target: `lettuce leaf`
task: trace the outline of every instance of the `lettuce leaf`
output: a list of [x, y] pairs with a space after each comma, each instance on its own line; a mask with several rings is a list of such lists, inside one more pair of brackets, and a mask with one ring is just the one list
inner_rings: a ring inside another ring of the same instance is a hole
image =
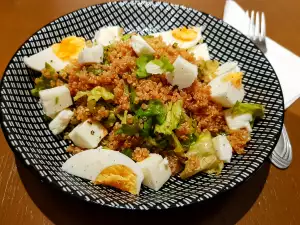
[[122, 41], [126, 41], [130, 39], [132, 35], [132, 33], [127, 33], [129, 34], [124, 34], [121, 38]]
[[156, 120], [158, 124], [162, 124], [165, 121], [167, 112], [166, 108], [163, 103], [159, 100], [150, 100], [148, 106], [148, 108], [144, 110], [141, 108], [140, 108], [136, 111], [136, 115], [139, 117], [155, 117]]
[[155, 132], [164, 134], [168, 135], [172, 135], [174, 129], [176, 129], [180, 121], [181, 116], [183, 111], [183, 104], [182, 100], [180, 100], [172, 104], [171, 102], [168, 103], [167, 110], [167, 115], [165, 121], [161, 124], [157, 124], [155, 127]]
[[264, 106], [260, 104], [248, 103], [244, 103], [237, 101], [233, 107], [232, 110], [232, 115], [237, 115], [244, 114], [248, 113], [252, 115], [254, 119], [257, 118], [263, 118], [264, 114]]
[[109, 128], [113, 126], [116, 121], [116, 117], [113, 112], [110, 112], [108, 117], [103, 123], [106, 128]]
[[[50, 84], [50, 83], [52, 79], [47, 78], [42, 75], [41, 77], [37, 78], [36, 77], [35, 84], [35, 88], [31, 90], [31, 94], [36, 97], [39, 97], [39, 91], [47, 89], [52, 88]], [[49, 64], [46, 61], [45, 66], [45, 70], [49, 72], [52, 77], [56, 72], [54, 68]]]
[[139, 133], [140, 129], [140, 127], [136, 124], [128, 125], [130, 124], [122, 124], [121, 128], [119, 128], [116, 132], [116, 134], [125, 134], [131, 136], [132, 136]]
[[163, 55], [160, 59], [156, 59], [149, 61], [157, 65], [161, 68], [163, 72], [172, 72], [174, 71], [174, 67], [170, 62], [168, 58], [164, 56]]
[[114, 99], [114, 94], [110, 92], [105, 88], [100, 86], [98, 86], [89, 91], [78, 91], [76, 95], [75, 95], [73, 99], [76, 101], [84, 96], [87, 96], [87, 105], [89, 109], [93, 109], [95, 106], [97, 101], [101, 99], [102, 98], [105, 100], [110, 100]]
[[138, 68], [136, 72], [136, 76], [139, 78], [145, 78], [149, 76], [149, 75], [146, 70], [146, 68], [145, 68], [147, 63], [153, 59], [155, 57], [152, 55], [148, 55], [144, 54], [146, 55], [141, 55], [136, 61], [137, 68]]
[[200, 134], [196, 142], [191, 145], [187, 153], [185, 154], [188, 159], [187, 159], [184, 170], [181, 172], [180, 176], [183, 180], [194, 175], [200, 172], [211, 173], [215, 173], [219, 174], [221, 171], [223, 167], [223, 161], [219, 160], [216, 153], [215, 149], [213, 148], [212, 139], [211, 135], [209, 131], [207, 131]]

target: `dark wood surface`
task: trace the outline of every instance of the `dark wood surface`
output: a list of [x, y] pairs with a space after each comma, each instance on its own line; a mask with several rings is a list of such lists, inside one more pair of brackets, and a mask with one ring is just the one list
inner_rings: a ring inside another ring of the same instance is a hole
[[[300, 160], [299, 156], [300, 140], [299, 130], [300, 124], [300, 103], [298, 99], [286, 112], [285, 122], [293, 147], [293, 164], [286, 170], [279, 170], [268, 162], [248, 181], [231, 191], [217, 197], [213, 200], [181, 209], [158, 212], [139, 212], [127, 211], [104, 208], [86, 203], [70, 197], [44, 184], [15, 158], [4, 137], [1, 130], [0, 135], [0, 225], [25, 225], [56, 224], [61, 225], [70, 224], [74, 225], [81, 224], [162, 224], [236, 224], [270, 224], [275, 225], [300, 224]], [[0, 74], [2, 74], [9, 61], [20, 45], [36, 31], [47, 23], [64, 14], [86, 6], [103, 2], [99, 0], [51, 0], [47, 1], [33, 0], [0, 0], [0, 24], [1, 30], [0, 41], [1, 45], [0, 64]], [[265, 11], [267, 20], [267, 35], [300, 56], [300, 0], [238, 0], [237, 2], [244, 8]], [[222, 18], [225, 0], [174, 0], [170, 2], [186, 5]]]

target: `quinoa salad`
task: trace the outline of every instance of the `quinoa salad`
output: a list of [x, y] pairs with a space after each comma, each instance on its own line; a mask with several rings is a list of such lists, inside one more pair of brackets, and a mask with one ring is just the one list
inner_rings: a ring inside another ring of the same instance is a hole
[[245, 95], [242, 79], [244, 74], [235, 61], [222, 63], [210, 57], [209, 49], [201, 34], [201, 27], [182, 27], [167, 31], [142, 36], [133, 32], [125, 34], [120, 26], [110, 26], [99, 29], [92, 40], [86, 40], [82, 37], [70, 36], [34, 55], [23, 58], [25, 63], [30, 68], [41, 72], [41, 76], [35, 79], [35, 88], [31, 90], [33, 96], [39, 97], [45, 113], [45, 119], [49, 124], [49, 128], [54, 135], [59, 135], [72, 143], [65, 149], [72, 155], [62, 166], [62, 170], [70, 174], [89, 180], [94, 184], [109, 186], [138, 195], [143, 185], [158, 192], [171, 176], [177, 176], [183, 180], [200, 173], [220, 175], [225, 163], [230, 163], [233, 154], [244, 154], [246, 145], [250, 141], [255, 119], [261, 119], [264, 115], [263, 105], [242, 102]]

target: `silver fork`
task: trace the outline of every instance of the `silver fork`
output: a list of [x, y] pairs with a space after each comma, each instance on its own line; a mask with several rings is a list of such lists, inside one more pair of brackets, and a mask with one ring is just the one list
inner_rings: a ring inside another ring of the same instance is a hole
[[[267, 52], [266, 39], [266, 27], [265, 16], [263, 12], [262, 11], [261, 16], [260, 16], [259, 12], [256, 12], [252, 11], [251, 14], [248, 29], [248, 35], [247, 35], [262, 52], [265, 53]], [[292, 158], [292, 149], [291, 144], [285, 127], [283, 124], [283, 128], [282, 133], [278, 142], [275, 148], [270, 157], [271, 162], [277, 167], [281, 169], [285, 169], [286, 168], [291, 164]], [[249, 19], [249, 13], [250, 12], [246, 11], [246, 15]]]

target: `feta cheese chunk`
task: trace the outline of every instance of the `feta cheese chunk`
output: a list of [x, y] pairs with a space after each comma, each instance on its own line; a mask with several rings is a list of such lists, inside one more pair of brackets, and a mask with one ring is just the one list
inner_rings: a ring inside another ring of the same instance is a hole
[[220, 104], [224, 107], [231, 107], [238, 101], [242, 102], [243, 99], [245, 94], [243, 87], [242, 85], [241, 88], [237, 88], [229, 81], [224, 81], [222, 80], [223, 76], [219, 76], [211, 81], [209, 84], [211, 88], [211, 94], [212, 100]]
[[226, 136], [222, 135], [219, 135], [213, 138], [212, 139], [213, 144], [214, 148], [216, 151], [219, 159], [225, 161], [223, 162], [229, 163], [231, 159], [232, 155], [232, 147]]
[[64, 109], [72, 105], [73, 104], [69, 89], [65, 86], [60, 86], [40, 91], [39, 94], [43, 109], [46, 115], [52, 118], [59, 112]]
[[74, 113], [70, 110], [67, 109], [62, 111], [50, 122], [49, 127], [50, 131], [51, 130], [54, 135], [56, 135], [60, 133], [66, 128], [70, 121]]
[[150, 154], [149, 157], [142, 161], [137, 163], [141, 168], [143, 172], [144, 176], [143, 184], [148, 187], [157, 191], [162, 187], [165, 182], [169, 179], [171, 175], [171, 171], [166, 158], [164, 160], [161, 155], [157, 154]]
[[162, 74], [164, 72], [160, 66], [150, 61], [150, 62], [146, 64], [145, 68], [147, 73], [152, 74]]
[[93, 122], [89, 120], [84, 121], [86, 122], [81, 123], [74, 128], [69, 134], [70, 139], [71, 139], [76, 146], [83, 148], [96, 148], [104, 136], [106, 136], [108, 132], [107, 131], [105, 127], [103, 126], [98, 122]]
[[45, 67], [45, 62], [46, 62], [52, 66], [56, 71], [59, 71], [65, 67], [69, 62], [61, 60], [61, 59], [57, 57], [53, 51], [52, 47], [48, 47], [50, 48], [45, 49], [42, 51], [28, 57], [26, 55], [24, 58], [24, 63], [29, 67], [34, 70], [39, 71], [43, 70]]
[[98, 44], [98, 45], [90, 47], [85, 47], [81, 52], [78, 57], [78, 62], [82, 64], [89, 63], [102, 63], [103, 61], [103, 46], [100, 44]]
[[225, 115], [225, 119], [228, 126], [231, 130], [235, 130], [243, 128], [246, 128], [250, 133], [252, 130], [250, 123], [253, 119], [252, 115], [248, 113], [239, 115], [233, 116], [230, 109], [224, 111]]
[[197, 66], [189, 62], [182, 57], [178, 56], [173, 64], [174, 68], [173, 72], [167, 74], [167, 78], [168, 82], [174, 86], [177, 85], [179, 89], [190, 87], [194, 81], [197, 77], [198, 73], [198, 69]]
[[116, 41], [122, 40], [121, 39], [123, 33], [123, 29], [121, 27], [117, 26], [108, 26], [110, 27], [105, 27], [98, 29], [100, 30], [96, 32], [94, 37], [93, 42], [95, 42], [104, 46], [108, 46]]
[[218, 76], [226, 75], [227, 74], [231, 73], [240, 72], [240, 68], [238, 67], [238, 63], [236, 62], [227, 62], [223, 64], [217, 69], [216, 74]]
[[210, 57], [207, 44], [205, 43], [197, 45], [195, 47], [191, 48], [188, 52], [193, 54], [196, 60], [202, 59], [205, 60], [210, 60]]
[[156, 51], [139, 35], [133, 35], [131, 38], [131, 45], [133, 49], [138, 56], [145, 54], [152, 54]]

